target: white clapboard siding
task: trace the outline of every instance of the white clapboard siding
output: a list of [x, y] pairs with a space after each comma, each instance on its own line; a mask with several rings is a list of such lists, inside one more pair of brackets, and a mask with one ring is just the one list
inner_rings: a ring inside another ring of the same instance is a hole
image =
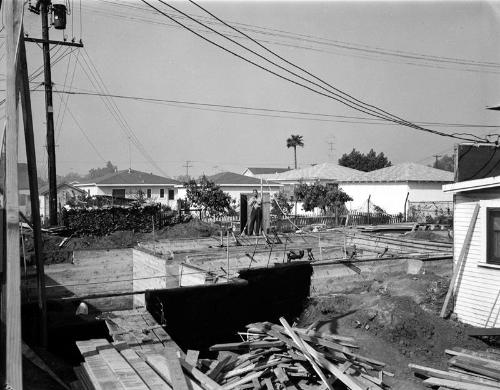
[[500, 207], [500, 194], [495, 195], [490, 192], [477, 193], [472, 196], [465, 196], [465, 194], [457, 194], [455, 198], [454, 221], [454, 267], [455, 267], [465, 239], [475, 205], [479, 203], [480, 207], [469, 248], [465, 256], [465, 260], [456, 282], [454, 311], [460, 321], [479, 327], [495, 327], [500, 326], [500, 267], [496, 268], [486, 265], [486, 252], [485, 247], [486, 223], [485, 219], [487, 207]]

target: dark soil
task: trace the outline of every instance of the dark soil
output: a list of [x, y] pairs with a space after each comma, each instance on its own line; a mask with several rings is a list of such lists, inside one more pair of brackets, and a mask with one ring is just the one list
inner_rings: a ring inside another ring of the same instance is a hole
[[487, 346], [482, 342], [467, 336], [466, 332], [467, 326], [458, 322], [440, 318], [439, 314], [450, 280], [431, 274], [417, 276], [403, 275], [386, 280], [374, 280], [369, 286], [365, 282], [359, 290], [355, 285], [349, 293], [312, 298], [300, 319], [300, 326], [307, 326], [318, 320], [316, 329], [354, 337], [360, 346], [360, 354], [372, 357], [387, 363], [387, 370], [395, 373], [395, 378], [388, 378], [387, 382], [395, 389], [425, 389], [421, 380], [414, 377], [408, 366], [409, 362], [442, 369], [446, 368], [447, 357], [443, 350], [458, 347], [476, 350], [484, 350]]
[[[43, 248], [45, 264], [52, 264], [70, 262], [72, 258], [72, 253], [74, 250], [89, 249], [111, 249], [133, 247], [140, 241], [146, 241], [156, 239], [181, 238], [192, 238], [209, 237], [213, 234], [217, 234], [220, 229], [217, 225], [206, 223], [196, 219], [191, 219], [190, 221], [166, 227], [153, 233], [138, 233], [131, 231], [118, 231], [102, 237], [72, 237], [68, 240], [60, 247], [65, 237], [43, 234]], [[34, 246], [31, 232], [24, 234], [24, 251], [28, 265], [34, 264]]]

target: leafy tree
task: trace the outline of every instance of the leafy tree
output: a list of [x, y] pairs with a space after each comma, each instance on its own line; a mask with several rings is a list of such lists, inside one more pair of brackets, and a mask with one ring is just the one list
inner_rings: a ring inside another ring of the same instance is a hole
[[348, 155], [344, 153], [338, 161], [339, 165], [363, 171], [368, 172], [379, 169], [391, 166], [392, 164], [382, 152], [378, 154], [372, 149], [365, 155], [354, 148]]
[[354, 200], [350, 196], [337, 186], [330, 184], [325, 185], [317, 183], [311, 185], [302, 183], [295, 187], [295, 195], [298, 200], [303, 202], [303, 209], [306, 211], [311, 211], [318, 207], [325, 213], [328, 211], [334, 211], [345, 204], [345, 202]]
[[117, 166], [113, 165], [109, 160], [104, 168], [96, 168], [90, 169], [88, 175], [85, 177], [91, 179], [101, 177], [111, 173], [113, 173], [117, 170]]
[[280, 192], [275, 193], [272, 199], [271, 204], [271, 215], [280, 216], [284, 214], [287, 215], [292, 211], [293, 205], [289, 203], [290, 199], [288, 195], [283, 191], [278, 191]]
[[194, 205], [202, 208], [210, 215], [217, 216], [223, 214], [230, 214], [232, 209], [231, 206], [231, 197], [222, 190], [218, 185], [211, 181], [204, 175], [197, 181], [191, 180], [185, 183], [188, 201]]
[[294, 166], [296, 170], [297, 168], [297, 156], [296, 152], [297, 146], [304, 147], [303, 136], [299, 135], [292, 135], [287, 139], [286, 144], [287, 148], [289, 148], [293, 147], [294, 151]]
[[454, 172], [454, 166], [455, 164], [453, 156], [451, 156], [444, 154], [439, 160], [439, 158], [433, 163], [432, 167], [438, 169]]

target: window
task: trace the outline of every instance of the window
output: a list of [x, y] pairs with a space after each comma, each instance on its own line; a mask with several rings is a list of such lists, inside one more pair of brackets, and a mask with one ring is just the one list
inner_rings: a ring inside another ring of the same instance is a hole
[[500, 264], [500, 208], [488, 208], [487, 211], [487, 263]]
[[168, 189], [168, 200], [174, 200], [174, 190], [170, 189], [169, 191]]
[[160, 190], [160, 198], [164, 198], [165, 194], [165, 191], [162, 187]]
[[112, 196], [115, 198], [125, 198], [125, 189], [112, 189]]
[[151, 189], [147, 189], [147, 198], [151, 198]]

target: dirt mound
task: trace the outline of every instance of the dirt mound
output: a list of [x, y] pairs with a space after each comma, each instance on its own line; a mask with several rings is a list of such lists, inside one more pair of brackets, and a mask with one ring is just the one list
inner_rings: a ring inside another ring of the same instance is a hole
[[411, 297], [381, 297], [372, 307], [360, 310], [351, 319], [351, 326], [360, 328], [380, 337], [387, 341], [396, 345], [401, 354], [412, 358], [417, 357], [423, 358], [439, 366], [443, 360], [443, 351], [458, 346], [473, 349], [484, 347], [483, 343], [467, 336], [466, 332], [467, 326], [457, 322], [442, 319], [430, 312], [422, 309]]
[[214, 234], [217, 234], [220, 228], [216, 225], [204, 222], [197, 219], [192, 219], [187, 222], [181, 223], [171, 226], [169, 226], [159, 231], [154, 235], [159, 239], [164, 238], [190, 238], [209, 237]]

